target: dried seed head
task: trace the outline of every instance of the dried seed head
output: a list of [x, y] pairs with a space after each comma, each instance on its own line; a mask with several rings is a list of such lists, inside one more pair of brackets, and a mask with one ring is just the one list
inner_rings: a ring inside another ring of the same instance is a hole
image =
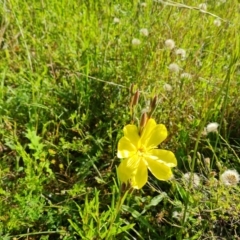
[[135, 38], [132, 40], [132, 45], [137, 46], [141, 44], [141, 41], [139, 39]]
[[184, 60], [186, 57], [186, 53], [185, 49], [180, 48], [175, 51], [176, 55], [180, 55], [182, 60]]
[[144, 8], [147, 7], [147, 3], [143, 2], [139, 5], [142, 5], [140, 6]]
[[188, 80], [192, 79], [192, 75], [188, 73], [185, 72], [181, 74], [180, 77], [182, 79], [190, 79]]
[[234, 186], [238, 184], [240, 179], [240, 177], [237, 171], [235, 169], [233, 170], [226, 170], [220, 177], [221, 182], [226, 186]]
[[180, 66], [179, 68], [178, 64], [174, 63], [171, 63], [168, 68], [169, 68], [170, 71], [174, 73], [178, 73], [180, 70]]
[[149, 33], [147, 28], [143, 28], [141, 29], [140, 30], [140, 34], [147, 37], [149, 34]]
[[165, 83], [163, 87], [165, 91], [170, 92], [172, 91], [172, 86], [171, 85], [166, 83], [166, 85]]
[[167, 39], [165, 42], [166, 49], [167, 48], [171, 50], [175, 47], [175, 42], [171, 39]]
[[215, 26], [220, 27], [221, 25], [221, 20], [217, 18], [218, 19], [215, 19], [213, 23], [214, 23]]
[[217, 132], [217, 131], [219, 124], [215, 122], [211, 123], [209, 123], [206, 127], [206, 129], [207, 133], [212, 132]]
[[120, 19], [116, 17], [114, 17], [113, 22], [116, 24], [120, 23]]
[[198, 187], [200, 183], [200, 179], [198, 175], [199, 174], [189, 172], [187, 173], [185, 173], [183, 177], [184, 181], [188, 184], [191, 180], [192, 181], [193, 187]]
[[200, 10], [206, 11], [207, 9], [207, 4], [205, 3], [201, 3], [201, 5], [200, 3], [198, 7], [200, 8]]

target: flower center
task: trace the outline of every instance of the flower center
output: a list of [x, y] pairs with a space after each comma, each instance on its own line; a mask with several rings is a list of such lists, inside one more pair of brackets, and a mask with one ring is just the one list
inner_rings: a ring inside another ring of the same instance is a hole
[[138, 148], [138, 154], [139, 156], [143, 156], [143, 155], [146, 151], [145, 147], [141, 146], [142, 147]]

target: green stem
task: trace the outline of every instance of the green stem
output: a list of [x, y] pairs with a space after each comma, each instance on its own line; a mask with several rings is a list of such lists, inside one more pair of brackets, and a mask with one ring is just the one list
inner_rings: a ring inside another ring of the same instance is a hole
[[121, 208], [126, 198], [129, 191], [127, 190], [123, 195], [120, 193], [121, 194], [117, 203], [116, 206], [115, 214], [113, 214], [113, 218], [112, 216], [111, 220], [108, 233], [107, 232], [106, 240], [108, 240], [110, 236], [108, 235], [111, 233], [111, 229], [115, 221], [119, 215], [121, 210]]

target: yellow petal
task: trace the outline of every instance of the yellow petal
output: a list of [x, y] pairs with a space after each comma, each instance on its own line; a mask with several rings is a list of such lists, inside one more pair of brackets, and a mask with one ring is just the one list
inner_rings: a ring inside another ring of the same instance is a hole
[[156, 125], [156, 123], [154, 119], [149, 119], [144, 129], [141, 137], [141, 141], [144, 146], [149, 149], [157, 147], [160, 143], [166, 139], [167, 135], [167, 130], [165, 126], [166, 125], [160, 124]]
[[167, 150], [157, 149], [152, 149], [147, 152], [147, 156], [146, 157], [147, 159], [150, 158], [153, 160], [156, 160], [168, 166], [169, 167], [173, 167], [177, 166], [177, 161], [173, 152]]
[[165, 180], [169, 180], [172, 176], [172, 173], [171, 168], [164, 164], [158, 161], [150, 159], [148, 159], [148, 168], [157, 179], [167, 181]]
[[131, 177], [135, 175], [135, 173], [137, 170], [139, 163], [139, 159], [137, 155], [134, 155], [133, 157], [125, 159], [121, 162], [117, 170], [120, 181], [123, 182], [127, 183], [131, 178]]
[[143, 162], [145, 161], [140, 160], [137, 170], [134, 175], [131, 179], [131, 183], [133, 188], [138, 189], [142, 188], [146, 183], [147, 181], [148, 176], [147, 167], [145, 163]]
[[151, 118], [147, 121], [147, 122], [146, 126], [145, 126], [141, 135], [141, 141], [144, 142], [149, 139], [149, 138], [151, 134], [153, 129], [155, 128], [156, 124], [155, 120]]
[[130, 180], [131, 176], [131, 171], [128, 171], [126, 167], [126, 163], [127, 159], [124, 159], [120, 164], [118, 168], [117, 169], [118, 176], [121, 182], [127, 183]]
[[138, 145], [138, 144], [140, 137], [139, 135], [137, 126], [133, 125], [129, 125], [131, 124], [127, 125], [126, 125], [123, 130], [124, 132], [124, 137], [128, 138], [131, 143], [136, 146], [137, 149]]
[[129, 139], [125, 137], [123, 137], [119, 140], [118, 145], [118, 150], [117, 154], [118, 158], [128, 158], [134, 155], [137, 151], [137, 149], [135, 145], [131, 143]]

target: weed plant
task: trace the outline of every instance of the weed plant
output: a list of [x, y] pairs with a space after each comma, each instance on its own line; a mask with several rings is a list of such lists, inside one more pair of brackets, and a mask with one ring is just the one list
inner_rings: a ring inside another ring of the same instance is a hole
[[[240, 128], [239, 115], [240, 63], [239, 58], [240, 6], [237, 0], [228, 1], [216, 0], [203, 2], [196, 0], [169, 1], [153, 0], [140, 1], [115, 0], [56, 1], [2, 0], [0, 6], [0, 160], [0, 240], [19, 239], [63, 240], [84, 239], [150, 239], [154, 240], [211, 239], [240, 239], [240, 191], [239, 187], [240, 157]], [[160, 146], [175, 153], [179, 165], [173, 169], [174, 177], [167, 182], [157, 180], [150, 174], [147, 184], [140, 190], [124, 192], [118, 178], [116, 169], [120, 162], [116, 154], [123, 127], [132, 121], [139, 122], [142, 114], [149, 111], [150, 101], [154, 96], [158, 96], [157, 106], [153, 116], [156, 122], [164, 124], [168, 130], [168, 137]], [[130, 86], [140, 93], [133, 120], [129, 107], [131, 97]]]

